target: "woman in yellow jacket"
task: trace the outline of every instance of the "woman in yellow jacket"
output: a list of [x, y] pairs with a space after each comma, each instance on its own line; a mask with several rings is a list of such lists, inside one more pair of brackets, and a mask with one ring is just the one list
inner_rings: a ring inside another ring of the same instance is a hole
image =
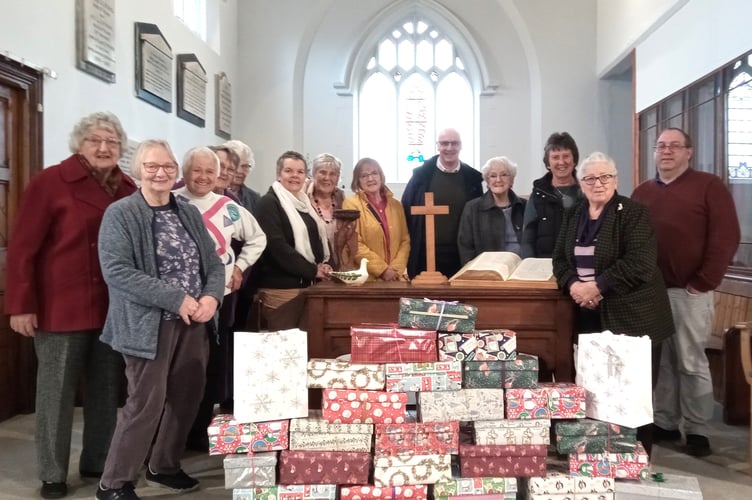
[[357, 221], [358, 247], [356, 257], [358, 261], [363, 258], [368, 258], [367, 268], [371, 279], [380, 279], [386, 281], [393, 281], [407, 279], [406, 269], [408, 256], [410, 251], [410, 239], [402, 205], [385, 185], [385, 177], [382, 169], [378, 162], [370, 158], [363, 158], [355, 164], [351, 189], [356, 193], [343, 201], [342, 209], [358, 210], [361, 215]]

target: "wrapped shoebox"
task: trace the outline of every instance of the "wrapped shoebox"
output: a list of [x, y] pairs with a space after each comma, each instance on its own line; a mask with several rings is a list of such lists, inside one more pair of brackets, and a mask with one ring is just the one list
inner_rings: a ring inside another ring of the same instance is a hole
[[663, 473], [664, 482], [657, 482], [649, 479], [616, 481], [615, 490], [615, 500], [634, 500], [663, 499], [702, 500], [703, 497], [697, 477], [680, 475], [669, 473]]
[[298, 329], [270, 332], [234, 332], [234, 418], [240, 422], [258, 422], [303, 417], [308, 416], [307, 360], [307, 333]]
[[585, 453], [569, 455], [569, 467], [570, 473], [582, 476], [597, 477], [613, 477], [621, 479], [646, 479], [650, 473], [649, 457], [642, 444], [638, 441], [635, 451], [630, 453], [603, 453], [591, 454]]
[[371, 463], [371, 454], [364, 452], [344, 452], [293, 450], [283, 450], [280, 455], [279, 478], [280, 484], [363, 484], [368, 482]]
[[340, 487], [340, 500], [427, 500], [428, 496], [428, 486], [424, 484], [420, 485], [410, 485], [378, 487], [373, 485], [366, 485], [344, 486]]
[[341, 423], [330, 423], [323, 419], [320, 410], [311, 410], [308, 418], [292, 419], [290, 423], [290, 450], [345, 451], [371, 452], [374, 424], [362, 423], [351, 424]]
[[402, 328], [392, 324], [362, 324], [350, 327], [351, 345], [351, 355], [350, 362], [355, 363], [375, 363], [430, 362], [438, 360], [436, 341], [436, 329], [420, 329]]
[[426, 455], [457, 454], [459, 449], [459, 422], [455, 421], [448, 422], [432, 422], [389, 424], [375, 424], [375, 455], [407, 455], [411, 454]]
[[237, 454], [225, 456], [223, 462], [225, 478], [225, 489], [260, 487], [267, 487], [276, 485], [276, 478], [277, 452], [264, 452], [260, 453], [239, 455]]
[[261, 452], [288, 449], [288, 434], [289, 420], [283, 420], [253, 423], [240, 423], [232, 415], [221, 414], [214, 416], [207, 430], [209, 442], [209, 455], [219, 455]]
[[433, 489], [434, 500], [447, 500], [452, 497], [457, 496], [471, 496], [475, 500], [478, 495], [495, 494], [503, 494], [512, 499], [516, 498], [517, 488], [517, 481], [515, 477], [474, 477], [458, 478], [454, 477], [449, 481], [434, 484]]
[[504, 389], [462, 389], [458, 391], [432, 392], [422, 392], [417, 394], [419, 418], [422, 422], [463, 421], [494, 420], [504, 418]]
[[462, 382], [463, 388], [527, 388], [534, 387], [538, 381], [539, 365], [537, 356], [528, 354], [518, 353], [515, 359], [500, 361], [467, 361], [463, 363], [463, 378]]
[[438, 332], [438, 338], [439, 360], [477, 361], [490, 360], [508, 360], [513, 359], [517, 356], [516, 333], [510, 330], [502, 329], [494, 330], [476, 330], [471, 333], [452, 333]]
[[580, 453], [631, 452], [635, 450], [637, 443], [637, 430], [635, 429], [585, 418], [569, 421], [559, 421], [555, 423], [556, 443], [557, 451], [562, 454]]
[[504, 477], [521, 477], [542, 476], [546, 474], [546, 467], [547, 445], [476, 445], [460, 444], [460, 468], [462, 477], [483, 477], [487, 476]]
[[333, 389], [323, 391], [322, 408], [322, 417], [330, 423], [402, 423], [406, 421], [407, 393], [375, 391], [339, 390]]
[[336, 500], [337, 489], [337, 485], [329, 484], [324, 484], [320, 485], [279, 485], [268, 487], [246, 488], [233, 490], [233, 500]]
[[585, 418], [585, 392], [583, 388], [570, 383], [561, 383], [545, 382], [538, 384], [535, 388], [519, 389], [506, 389], [506, 415], [508, 419], [534, 419], [539, 418], [558, 419]]
[[615, 484], [614, 478], [604, 477], [592, 477], [574, 476], [561, 472], [549, 470], [545, 477], [529, 477], [527, 490], [529, 499], [565, 499], [590, 500], [613, 499]]
[[540, 419], [518, 420], [501, 419], [497, 420], [479, 421], [473, 422], [474, 440], [475, 444], [484, 445], [526, 445], [539, 444], [546, 445], [550, 444], [550, 433], [551, 421], [547, 419]]
[[468, 495], [454, 495], [447, 497], [440, 497], [450, 500], [517, 500], [517, 493], [504, 493], [502, 494], [490, 494]]
[[472, 333], [475, 328], [475, 323], [477, 316], [477, 307], [454, 302], [438, 301], [423, 299], [400, 298], [399, 326], [405, 327], [431, 329], [438, 331], [453, 333]]
[[462, 361], [443, 361], [441, 362], [407, 363], [386, 363], [386, 391], [393, 392], [419, 392], [442, 391], [454, 391], [462, 388]]
[[309, 359], [307, 367], [307, 384], [308, 388], [375, 390], [383, 390], [385, 383], [385, 368], [383, 364], [359, 364], [336, 359]]
[[452, 478], [451, 469], [451, 455], [447, 454], [440, 455], [403, 455], [381, 456], [374, 457], [374, 485], [379, 486], [395, 486], [425, 484], [432, 484], [443, 481], [448, 481]]

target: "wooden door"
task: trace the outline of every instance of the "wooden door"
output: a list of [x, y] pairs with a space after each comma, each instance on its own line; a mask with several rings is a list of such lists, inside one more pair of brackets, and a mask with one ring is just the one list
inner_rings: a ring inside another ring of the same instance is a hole
[[12, 226], [20, 194], [33, 173], [41, 169], [42, 157], [41, 151], [42, 137], [42, 77], [39, 72], [10, 60], [0, 58], [0, 403], [0, 421], [20, 413], [34, 412], [35, 374], [35, 361], [32, 341], [10, 330], [8, 316], [4, 315], [7, 242], [12, 236]]

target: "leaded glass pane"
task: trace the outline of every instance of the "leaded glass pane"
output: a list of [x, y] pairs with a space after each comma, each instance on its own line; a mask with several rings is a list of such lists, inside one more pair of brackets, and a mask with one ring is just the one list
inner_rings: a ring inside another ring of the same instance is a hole
[[426, 71], [430, 69], [433, 65], [433, 46], [430, 42], [426, 40], [422, 40], [417, 44], [416, 51], [416, 59], [417, 65], [421, 70]]
[[387, 178], [393, 178], [396, 173], [393, 160], [396, 155], [396, 145], [393, 139], [397, 133], [396, 127], [397, 121], [395, 106], [385, 106], [384, 103], [396, 103], [396, 90], [393, 82], [385, 75], [381, 73], [377, 73], [370, 76], [363, 86], [360, 94], [359, 111], [359, 138], [358, 138], [360, 157], [371, 157], [380, 162]]
[[395, 44], [392, 40], [388, 39], [379, 44], [378, 55], [378, 59], [379, 65], [388, 71], [395, 67], [396, 63], [396, 48]]
[[444, 39], [436, 43], [435, 55], [436, 65], [439, 69], [446, 70], [453, 64], [453, 60], [454, 56], [452, 45], [451, 43]]
[[409, 40], [404, 40], [399, 43], [398, 50], [398, 63], [400, 67], [406, 70], [409, 70], [413, 68], [415, 64], [415, 48], [413, 42]]
[[406, 182], [410, 179], [413, 169], [422, 163], [421, 157], [425, 159], [433, 156], [434, 128], [434, 94], [432, 85], [421, 74], [414, 74], [404, 80], [400, 88], [398, 100], [399, 117], [398, 144], [398, 169], [396, 182]]

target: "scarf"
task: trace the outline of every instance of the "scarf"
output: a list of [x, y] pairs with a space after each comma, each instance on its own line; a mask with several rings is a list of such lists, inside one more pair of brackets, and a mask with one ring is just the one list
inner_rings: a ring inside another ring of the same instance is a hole
[[271, 187], [279, 200], [282, 208], [287, 216], [293, 230], [294, 244], [296, 251], [310, 262], [316, 264], [315, 259], [309, 238], [307, 227], [300, 214], [301, 212], [309, 214], [316, 223], [320, 240], [321, 240], [324, 251], [324, 262], [328, 261], [330, 257], [327, 234], [323, 223], [318, 216], [314, 215], [314, 210], [307, 195], [301, 192], [296, 195], [284, 188], [279, 181], [274, 181]]

